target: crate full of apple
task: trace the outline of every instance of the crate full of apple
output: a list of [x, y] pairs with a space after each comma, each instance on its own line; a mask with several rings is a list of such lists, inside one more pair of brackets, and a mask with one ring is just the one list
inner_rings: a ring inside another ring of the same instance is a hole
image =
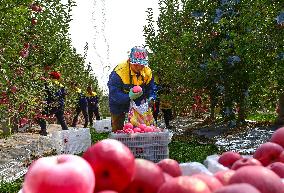
[[126, 123], [122, 129], [115, 132], [110, 133], [109, 138], [118, 140], [127, 146], [132, 152], [136, 158], [141, 158], [156, 162], [169, 157], [169, 150], [168, 145], [171, 141], [172, 134], [170, 131], [161, 129], [153, 125], [148, 127], [146, 124], [139, 124], [136, 128], [130, 123]]

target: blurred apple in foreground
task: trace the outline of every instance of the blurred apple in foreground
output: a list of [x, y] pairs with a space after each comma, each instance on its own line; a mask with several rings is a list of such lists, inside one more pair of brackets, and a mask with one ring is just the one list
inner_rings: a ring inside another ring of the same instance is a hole
[[269, 165], [270, 163], [277, 162], [279, 159], [279, 157], [283, 150], [282, 146], [279, 145], [279, 144], [271, 142], [267, 142], [262, 144], [256, 149], [256, 150], [254, 154], [253, 153], [253, 158], [257, 159], [258, 160], [265, 166]]
[[261, 193], [260, 191], [253, 186], [249, 184], [245, 183], [240, 183], [238, 184], [234, 184], [226, 186], [223, 187], [215, 191], [214, 193]]
[[173, 177], [177, 177], [182, 175], [182, 172], [178, 162], [176, 160], [170, 159], [164, 159], [160, 161], [157, 164], [163, 171], [167, 173]]
[[160, 187], [165, 181], [163, 172], [161, 168], [159, 167], [153, 162], [143, 159], [135, 159], [135, 170], [134, 172], [135, 174], [133, 179], [126, 189], [123, 193], [137, 193], [141, 192], [146, 193], [157, 193], [157, 192]]
[[228, 184], [231, 177], [235, 174], [235, 170], [228, 169], [230, 170], [220, 171], [219, 171], [214, 174], [214, 178], [215, 176], [223, 185], [227, 185]]
[[276, 143], [280, 145], [284, 148], [284, 139], [283, 141], [284, 137], [284, 127], [280, 127], [282, 128], [277, 129], [272, 135], [270, 139], [270, 141]]
[[226, 167], [231, 168], [231, 167], [234, 163], [236, 161], [242, 158], [242, 157], [239, 153], [231, 151], [227, 151], [227, 152], [222, 153], [219, 158], [218, 161], [221, 164]]
[[186, 176], [179, 176], [181, 177], [176, 177], [168, 181], [161, 186], [158, 192], [159, 193], [211, 193], [210, 189], [209, 188], [206, 184], [206, 183], [199, 179], [194, 177]]
[[84, 154], [83, 153], [83, 158], [91, 165], [94, 173], [96, 177], [96, 191], [107, 190], [114, 190], [120, 192], [126, 188], [133, 178], [135, 166], [135, 160], [134, 156], [128, 147], [119, 141], [112, 139], [105, 139], [100, 141], [88, 148]]
[[280, 177], [272, 171], [262, 166], [246, 166], [236, 170], [235, 174], [230, 178], [229, 183], [230, 184], [242, 183], [246, 183], [250, 184], [255, 187], [262, 193], [284, 193], [284, 185]]
[[262, 163], [256, 159], [252, 158], [243, 158], [238, 160], [232, 165], [231, 169], [234, 170], [236, 170], [244, 166], [255, 165], [262, 166]]
[[28, 171], [24, 178], [23, 189], [23, 193], [83, 193], [93, 193], [95, 185], [95, 178], [91, 166], [82, 158], [78, 156], [72, 155], [57, 155], [59, 156], [44, 157], [39, 159], [32, 163], [28, 170]]
[[276, 162], [272, 163], [266, 167], [276, 173], [280, 178], [284, 178], [284, 163], [280, 162]]
[[223, 185], [216, 177], [201, 173], [197, 174], [192, 175], [192, 177], [195, 177], [201, 180], [206, 183], [210, 190], [213, 192], [218, 189], [222, 187], [223, 187]]

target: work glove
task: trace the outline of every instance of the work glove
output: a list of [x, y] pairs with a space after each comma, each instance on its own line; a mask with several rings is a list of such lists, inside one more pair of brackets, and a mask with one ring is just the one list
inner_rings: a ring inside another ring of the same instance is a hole
[[130, 89], [129, 94], [129, 98], [132, 100], [134, 100], [138, 98], [143, 95], [143, 91], [142, 91], [138, 93], [135, 93], [131, 90], [133, 89]]

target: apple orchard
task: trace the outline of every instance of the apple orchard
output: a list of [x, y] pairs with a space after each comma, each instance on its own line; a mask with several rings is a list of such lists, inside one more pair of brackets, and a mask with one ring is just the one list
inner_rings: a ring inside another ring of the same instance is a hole
[[[71, 40], [68, 33], [72, 7], [75, 6], [74, 1], [70, 0], [67, 4], [62, 4], [60, 0], [41, 0], [37, 1], [25, 0], [2, 0], [0, 6], [0, 18], [1, 22], [0, 35], [0, 69], [1, 73], [0, 80], [0, 119], [5, 127], [13, 128], [33, 122], [35, 117], [40, 115], [42, 108], [45, 94], [43, 90], [44, 77], [47, 77], [48, 72], [53, 71], [59, 71], [62, 75], [62, 82], [69, 91], [71, 81], [77, 81], [84, 89], [88, 84], [92, 84], [95, 88], [98, 87], [97, 81], [92, 72], [91, 66], [85, 64], [85, 58], [75, 52], [77, 51], [71, 45]], [[67, 96], [65, 117], [68, 117], [72, 109], [73, 92], [70, 91]]]

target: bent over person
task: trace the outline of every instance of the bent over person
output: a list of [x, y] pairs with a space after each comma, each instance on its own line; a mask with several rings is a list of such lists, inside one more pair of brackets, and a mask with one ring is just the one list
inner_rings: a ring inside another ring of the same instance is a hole
[[[46, 105], [43, 112], [42, 111], [42, 115], [46, 116], [50, 116], [54, 114], [61, 126], [63, 130], [68, 130], [68, 127], [64, 118], [64, 103], [66, 94], [64, 86], [59, 82], [61, 75], [59, 72], [55, 71], [49, 73], [50, 79], [47, 79], [45, 83], [44, 84], [44, 88], [46, 95]], [[47, 124], [44, 118], [40, 117], [36, 119], [37, 123], [39, 124], [41, 129], [40, 134], [46, 136], [47, 134]]]
[[[145, 101], [147, 100], [152, 103], [155, 98], [154, 87], [154, 81], [151, 70], [148, 65], [148, 53], [146, 49], [142, 47], [133, 47], [130, 52], [128, 60], [121, 63], [116, 66], [112, 72], [109, 77], [108, 85], [109, 91], [109, 104], [111, 116], [111, 120], [112, 126], [113, 131], [119, 130], [123, 128], [126, 113], [129, 111], [130, 101], [132, 100], [137, 104], [135, 105], [140, 105], [143, 100]], [[142, 88], [142, 92], [133, 92], [132, 88], [137, 85]]]

